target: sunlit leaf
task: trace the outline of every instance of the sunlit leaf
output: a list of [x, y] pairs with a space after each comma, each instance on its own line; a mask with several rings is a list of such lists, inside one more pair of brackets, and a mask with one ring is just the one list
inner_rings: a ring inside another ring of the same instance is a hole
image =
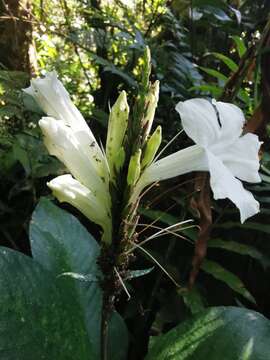
[[213, 52], [212, 55], [213, 55], [218, 59], [224, 63], [230, 70], [234, 72], [237, 71], [238, 67], [238, 65], [231, 59], [223, 54], [215, 52]]
[[233, 40], [235, 44], [240, 58], [244, 55], [247, 49], [244, 41], [242, 38], [236, 35], [230, 37], [233, 39]]

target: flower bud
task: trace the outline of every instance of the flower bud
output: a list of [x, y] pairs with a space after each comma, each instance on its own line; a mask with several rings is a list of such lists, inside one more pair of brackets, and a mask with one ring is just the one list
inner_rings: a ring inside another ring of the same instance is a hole
[[151, 130], [152, 125], [154, 118], [155, 112], [157, 105], [159, 97], [159, 82], [158, 80], [153, 84], [151, 85], [148, 94], [146, 95], [145, 104], [146, 108], [145, 109], [145, 113], [142, 121], [142, 125], [145, 130], [144, 133], [144, 138], [146, 139]]
[[125, 151], [123, 145], [119, 150], [115, 158], [115, 169], [117, 173], [119, 173], [124, 163], [125, 159]]
[[105, 209], [103, 205], [92, 191], [75, 179], [69, 174], [61, 175], [47, 183], [48, 187], [52, 190], [54, 196], [61, 202], [65, 202], [70, 204], [76, 208], [92, 221], [101, 226], [103, 230], [102, 240], [107, 243], [111, 243], [112, 237], [112, 227], [111, 216], [109, 212]]
[[142, 163], [141, 165], [142, 169], [150, 165], [154, 159], [154, 158], [159, 147], [161, 143], [162, 137], [162, 130], [161, 126], [158, 126], [155, 131], [147, 141], [146, 144], [146, 148], [143, 156]]
[[149, 79], [151, 71], [151, 54], [150, 50], [148, 46], [146, 46], [143, 56], [143, 66], [144, 64], [142, 71], [142, 87], [145, 89], [147, 89], [149, 84]]
[[129, 164], [127, 180], [128, 185], [132, 186], [133, 185], [137, 182], [140, 176], [141, 168], [140, 163], [142, 150], [140, 149], [138, 150], [137, 150], [135, 154], [131, 156], [131, 158]]
[[119, 151], [124, 152], [120, 149], [122, 146], [126, 131], [128, 122], [129, 111], [129, 107], [127, 101], [126, 92], [122, 91], [112, 108], [110, 113], [109, 120], [107, 137], [106, 146], [106, 154], [110, 170], [112, 177], [115, 172], [116, 168], [116, 163], [118, 163], [118, 169], [119, 167], [119, 163], [118, 159]]

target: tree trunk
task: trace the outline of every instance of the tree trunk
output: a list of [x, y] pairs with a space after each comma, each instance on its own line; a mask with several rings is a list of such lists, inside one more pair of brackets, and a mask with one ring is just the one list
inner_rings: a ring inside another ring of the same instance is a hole
[[0, 3], [0, 46], [1, 50], [0, 55], [0, 66], [8, 70], [24, 71], [31, 74], [31, 70], [29, 56], [29, 50], [31, 42], [31, 26], [30, 17], [28, 9], [29, 4], [27, 0], [20, 1], [18, 0], [2, 0]]

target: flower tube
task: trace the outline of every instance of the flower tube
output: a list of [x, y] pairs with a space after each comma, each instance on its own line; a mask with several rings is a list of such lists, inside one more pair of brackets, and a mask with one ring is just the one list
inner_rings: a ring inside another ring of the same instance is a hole
[[33, 96], [42, 109], [48, 116], [41, 119], [39, 124], [44, 136], [44, 142], [50, 154], [57, 157], [66, 167], [72, 175], [68, 174], [57, 178], [48, 183], [54, 194], [59, 201], [69, 203], [79, 210], [92, 221], [100, 225], [103, 230], [103, 241], [110, 243], [112, 235], [111, 204], [111, 199], [109, 189], [109, 170], [106, 159], [93, 134], [79, 111], [72, 102], [66, 90], [60, 81], [58, 80], [55, 71], [47, 74], [44, 78], [35, 79], [31, 81], [31, 86], [23, 91]]

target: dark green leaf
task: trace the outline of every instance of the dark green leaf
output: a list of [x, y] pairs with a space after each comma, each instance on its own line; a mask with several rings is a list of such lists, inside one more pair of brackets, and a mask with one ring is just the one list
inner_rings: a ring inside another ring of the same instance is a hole
[[237, 241], [227, 241], [220, 239], [210, 239], [208, 243], [208, 247], [211, 248], [220, 248], [225, 250], [234, 252], [238, 254], [245, 255], [247, 255], [261, 262], [261, 263], [265, 268], [270, 266], [270, 259], [255, 248], [249, 245], [236, 242]]
[[207, 260], [205, 259], [202, 264], [201, 269], [208, 273], [218, 280], [222, 281], [223, 282], [236, 292], [240, 294], [251, 302], [256, 303], [255, 299], [253, 297], [245, 287], [241, 280], [235, 275], [217, 263], [213, 261]]
[[243, 224], [236, 222], [229, 221], [222, 224], [217, 225], [217, 227], [225, 229], [230, 229], [235, 227], [239, 227], [244, 229], [253, 230], [259, 231], [268, 234], [270, 234], [270, 225], [266, 224], [257, 223], [253, 222], [247, 222]]
[[178, 221], [179, 223], [179, 218], [176, 217], [170, 214], [160, 210], [156, 210], [148, 209], [140, 207], [139, 212], [145, 216], [152, 220], [157, 220], [162, 222], [166, 224], [167, 225], [172, 225], [177, 223]]
[[193, 315], [202, 311], [205, 307], [203, 301], [203, 299], [198, 289], [194, 286], [189, 290], [182, 290], [182, 289], [178, 291], [181, 296], [182, 296], [185, 304]]
[[104, 71], [110, 72], [119, 76], [120, 77], [130, 85], [131, 87], [136, 88], [137, 88], [138, 85], [134, 78], [126, 72], [118, 68], [111, 62], [97, 55], [93, 54], [91, 56], [96, 63], [103, 66], [104, 67]]
[[211, 96], [215, 98], [219, 98], [221, 96], [222, 92], [222, 88], [219, 87], [214, 85], [203, 84], [203, 85], [194, 86], [189, 89], [190, 90], [199, 90], [201, 92], [206, 93], [210, 93]]
[[0, 267], [1, 271], [0, 284], [1, 295], [0, 300], [1, 315], [0, 336], [0, 359], [5, 360], [25, 360], [50, 359], [69, 360], [96, 359], [82, 318], [72, 292], [57, 286], [54, 275], [50, 273], [30, 258], [20, 253], [4, 248], [0, 248]]
[[29, 155], [26, 150], [22, 148], [18, 142], [15, 142], [13, 146], [13, 158], [20, 162], [24, 169], [26, 173], [26, 174], [30, 174], [31, 170], [31, 167]]
[[[194, 20], [199, 20], [205, 13], [205, 15], [213, 17], [222, 22], [226, 22], [231, 21], [230, 17], [227, 15], [225, 11], [215, 6], [209, 5], [206, 5], [193, 9], [192, 15]], [[201, 17], [200, 15], [201, 13]]]
[[216, 8], [226, 9], [227, 5], [221, 0], [193, 0], [192, 4], [194, 7], [211, 6], [218, 7]]
[[[65, 211], [59, 208], [46, 199], [42, 199], [35, 210], [31, 224], [30, 231], [31, 246], [34, 259], [55, 275], [59, 284], [74, 295], [78, 316], [82, 318], [86, 326], [89, 337], [98, 359], [100, 346], [100, 329], [102, 297], [98, 282], [84, 282], [80, 281], [73, 276], [58, 276], [64, 273], [72, 273], [91, 276], [95, 278], [99, 276], [99, 272], [96, 262], [99, 251], [99, 246], [95, 240], [80, 223], [77, 219]], [[123, 321], [117, 313], [114, 313], [111, 320], [110, 329], [110, 359], [114, 360], [125, 359], [127, 347], [127, 331]]]

